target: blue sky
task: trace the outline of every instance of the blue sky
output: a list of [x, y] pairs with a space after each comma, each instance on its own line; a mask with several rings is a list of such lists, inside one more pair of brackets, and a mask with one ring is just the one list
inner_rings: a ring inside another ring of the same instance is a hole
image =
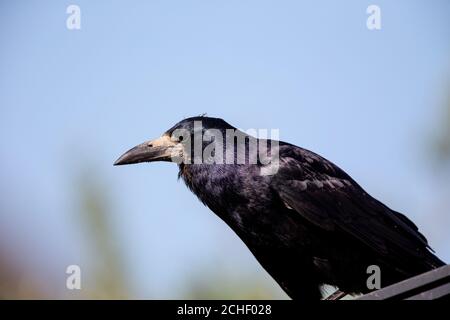
[[[81, 170], [88, 170], [102, 181], [114, 203], [111, 214], [117, 242], [125, 253], [127, 278], [136, 297], [179, 297], [178, 288], [190, 272], [208, 266], [244, 274], [256, 272], [272, 283], [237, 237], [176, 179], [177, 166], [164, 163], [116, 168], [111, 165], [120, 154], [136, 144], [157, 136], [183, 118], [204, 113], [221, 118], [240, 128], [279, 128], [281, 139], [315, 151], [342, 167], [370, 193], [394, 209], [405, 213], [417, 222], [441, 257], [450, 261], [450, 247], [445, 233], [450, 220], [440, 221], [434, 213], [443, 182], [433, 174], [426, 151], [447, 93], [450, 62], [450, 3], [446, 1], [195, 1], [12, 1], [0, 3], [0, 147], [1, 233], [6, 247], [22, 248], [17, 255], [36, 264], [36, 269], [52, 278], [69, 264], [89, 263], [88, 244], [75, 216], [74, 181]], [[382, 30], [370, 32], [366, 27], [366, 7], [371, 4], [380, 5], [382, 17]], [[68, 30], [66, 9], [72, 3], [81, 7], [81, 30]]]

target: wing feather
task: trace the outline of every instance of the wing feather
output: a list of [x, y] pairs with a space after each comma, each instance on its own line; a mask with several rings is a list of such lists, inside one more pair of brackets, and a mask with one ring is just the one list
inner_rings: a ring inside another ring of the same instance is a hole
[[381, 255], [396, 255], [399, 260], [408, 257], [420, 257], [428, 245], [426, 239], [418, 230], [414, 223], [403, 215], [390, 209], [369, 195], [343, 171], [327, 160], [307, 150], [290, 145], [280, 147], [280, 167], [271, 184], [272, 189], [276, 192], [286, 206], [293, 209], [311, 223], [327, 231], [345, 233], [364, 244]]

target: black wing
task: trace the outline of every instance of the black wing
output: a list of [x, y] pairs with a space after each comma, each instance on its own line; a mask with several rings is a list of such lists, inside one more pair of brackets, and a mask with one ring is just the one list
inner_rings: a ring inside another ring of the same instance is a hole
[[327, 231], [334, 232], [344, 232], [382, 256], [399, 261], [409, 261], [418, 258], [432, 267], [443, 263], [428, 251], [429, 246], [426, 239], [418, 230], [415, 224], [405, 216], [388, 208], [365, 192], [353, 179], [331, 162], [310, 151], [288, 144], [280, 144], [280, 167], [278, 172], [273, 178], [271, 186], [287, 207], [294, 210], [315, 225]]

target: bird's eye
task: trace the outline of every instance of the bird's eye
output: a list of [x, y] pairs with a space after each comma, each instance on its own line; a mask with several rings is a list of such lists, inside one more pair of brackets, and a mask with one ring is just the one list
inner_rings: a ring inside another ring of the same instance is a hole
[[182, 142], [184, 138], [185, 137], [181, 136], [178, 138], [178, 142]]

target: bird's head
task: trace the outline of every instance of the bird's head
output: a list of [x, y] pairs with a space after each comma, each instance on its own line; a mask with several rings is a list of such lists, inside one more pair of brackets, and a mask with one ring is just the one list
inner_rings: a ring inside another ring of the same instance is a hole
[[190, 163], [196, 155], [195, 148], [199, 148], [201, 154], [206, 145], [215, 140], [209, 136], [221, 133], [224, 137], [226, 129], [236, 129], [220, 118], [214, 118], [201, 116], [184, 119], [165, 132], [159, 138], [142, 143], [129, 150], [117, 159], [114, 165], [120, 165], [133, 164], [143, 162], [166, 161], [178, 163]]

